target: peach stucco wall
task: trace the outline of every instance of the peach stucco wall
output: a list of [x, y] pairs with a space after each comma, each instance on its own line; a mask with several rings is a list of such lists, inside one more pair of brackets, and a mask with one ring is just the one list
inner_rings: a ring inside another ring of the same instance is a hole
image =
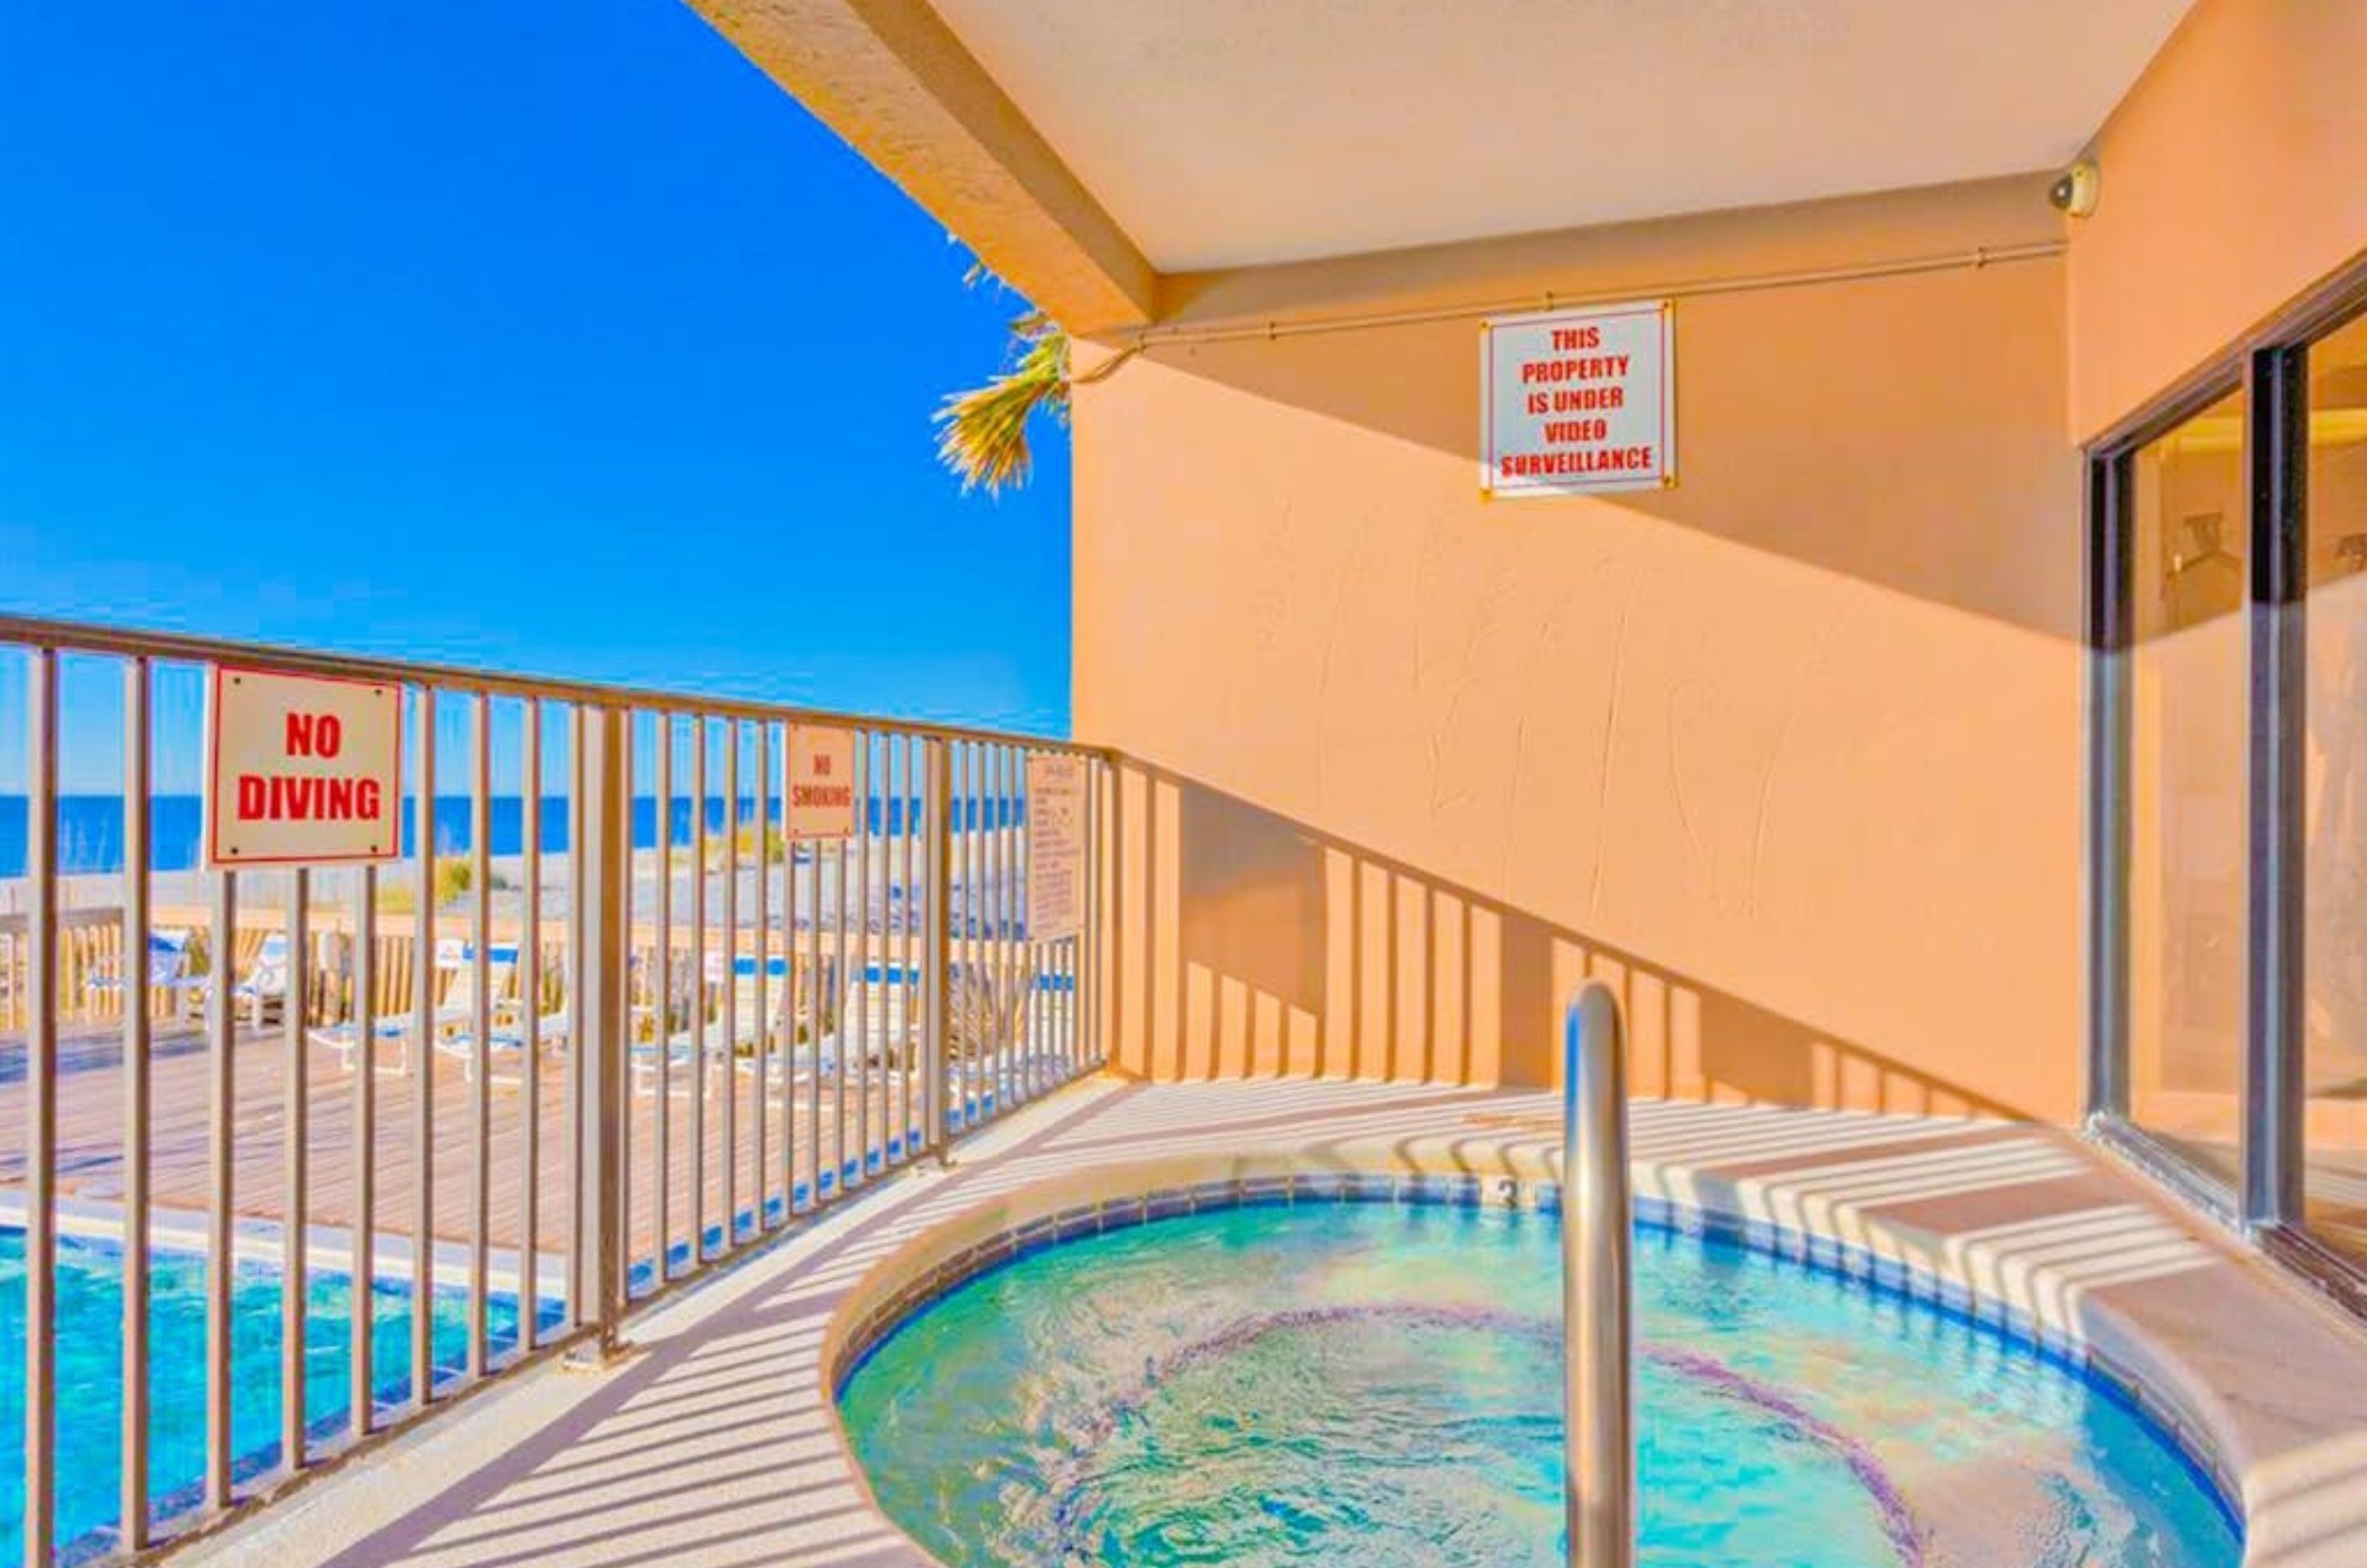
[[[1485, 503], [1477, 491], [1477, 327], [1468, 320], [1157, 349], [1077, 392], [1074, 689], [1078, 734], [1145, 760], [1123, 780], [1127, 883], [1116, 1013], [1122, 1062], [1164, 1077], [1298, 1069], [1480, 1081], [1545, 1081], [1557, 999], [1590, 968], [1628, 986], [1642, 1088], [1760, 1100], [2075, 1115], [2080, 1089], [2080, 470], [2067, 432], [2063, 265], [2047, 261], [1685, 299], [1677, 318], [1682, 485], [1661, 494]], [[2054, 235], [2055, 219], [2023, 188], [1974, 192], [1953, 220], [1942, 199], [1693, 228], [1671, 254], [1631, 233], [1632, 286], [1753, 270], [1813, 230], [1818, 265]], [[1521, 244], [1522, 282], [1603, 287], [1603, 247]], [[1406, 298], [1501, 297], [1485, 257], [1460, 273], [1410, 260]], [[1387, 308], [1387, 265], [1348, 268], [1359, 311]], [[1319, 310], [1322, 279], [1299, 276], [1288, 288]]]
[[2201, 0], [2103, 128], [2093, 147], [2103, 178], [2097, 213], [2070, 228], [2069, 269], [2073, 432], [2086, 440], [2126, 417], [2367, 248], [2367, 5], [2352, 0]]

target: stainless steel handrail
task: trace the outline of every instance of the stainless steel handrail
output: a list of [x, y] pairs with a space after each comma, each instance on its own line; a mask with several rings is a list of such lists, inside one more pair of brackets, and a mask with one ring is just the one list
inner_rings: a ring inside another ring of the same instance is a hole
[[1630, 1297], [1630, 1203], [1624, 1034], [1616, 997], [1606, 984], [1589, 980], [1567, 1010], [1565, 1028], [1562, 1196], [1562, 1250], [1565, 1323], [1565, 1497], [1568, 1562], [1574, 1568], [1631, 1568], [1634, 1544], [1632, 1330]]

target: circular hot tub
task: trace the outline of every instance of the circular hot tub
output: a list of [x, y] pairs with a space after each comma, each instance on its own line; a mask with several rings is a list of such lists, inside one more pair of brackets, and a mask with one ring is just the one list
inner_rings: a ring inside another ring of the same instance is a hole
[[[841, 1380], [841, 1415], [879, 1506], [945, 1564], [1556, 1565], [1561, 1563], [1558, 1219], [1551, 1213], [1462, 1203], [1304, 1201], [1222, 1205], [1160, 1219], [1138, 1204], [1034, 1226], [1030, 1247], [980, 1247], [871, 1325]], [[1639, 1225], [1636, 1252], [1640, 1562], [1659, 1568], [2235, 1568], [2241, 1546], [2230, 1512], [2187, 1456], [2108, 1383], [1993, 1325], [1869, 1281], [1688, 1229]]]

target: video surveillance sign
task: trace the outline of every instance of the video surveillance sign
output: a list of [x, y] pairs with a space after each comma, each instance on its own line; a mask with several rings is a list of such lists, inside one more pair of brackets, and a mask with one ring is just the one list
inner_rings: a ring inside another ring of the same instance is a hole
[[1544, 311], [1491, 320], [1481, 326], [1481, 487], [1483, 495], [1511, 497], [1561, 495], [1662, 488], [1675, 484], [1675, 420], [1672, 302], [1665, 299], [1577, 310]]

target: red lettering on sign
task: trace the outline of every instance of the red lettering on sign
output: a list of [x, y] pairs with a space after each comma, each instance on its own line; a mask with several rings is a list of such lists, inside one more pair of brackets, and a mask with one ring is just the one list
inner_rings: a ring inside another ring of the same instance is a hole
[[1626, 377], [1633, 357], [1625, 354], [1525, 362], [1522, 365], [1521, 378], [1523, 384], [1552, 383], [1614, 379]]
[[1603, 439], [1608, 434], [1608, 422], [1600, 418], [1557, 422], [1548, 421], [1544, 427], [1545, 439], [1554, 443], [1596, 441]]
[[300, 821], [372, 821], [380, 819], [385, 794], [377, 779], [244, 773], [236, 778], [236, 814], [241, 820]]
[[[1625, 407], [1625, 388], [1613, 384], [1607, 387], [1591, 387], [1557, 390], [1550, 394], [1550, 412], [1558, 412], [1601, 410], [1614, 411]], [[1546, 401], [1546, 394], [1530, 394], [1531, 412], [1540, 413], [1547, 411], [1538, 405]]]
[[287, 717], [285, 750], [290, 757], [314, 756], [334, 759], [343, 746], [341, 722], [334, 714], [315, 715], [291, 711]]
[[1664, 443], [1672, 439], [1666, 375], [1672, 346], [1665, 305], [1637, 304], [1591, 321], [1583, 316], [1530, 317], [1491, 322], [1482, 337], [1482, 490], [1486, 494], [1628, 489], [1673, 481]]
[[1499, 460], [1499, 470], [1504, 477], [1546, 477], [1648, 471], [1654, 465], [1654, 446], [1648, 443], [1641, 446], [1568, 451], [1503, 454]]

